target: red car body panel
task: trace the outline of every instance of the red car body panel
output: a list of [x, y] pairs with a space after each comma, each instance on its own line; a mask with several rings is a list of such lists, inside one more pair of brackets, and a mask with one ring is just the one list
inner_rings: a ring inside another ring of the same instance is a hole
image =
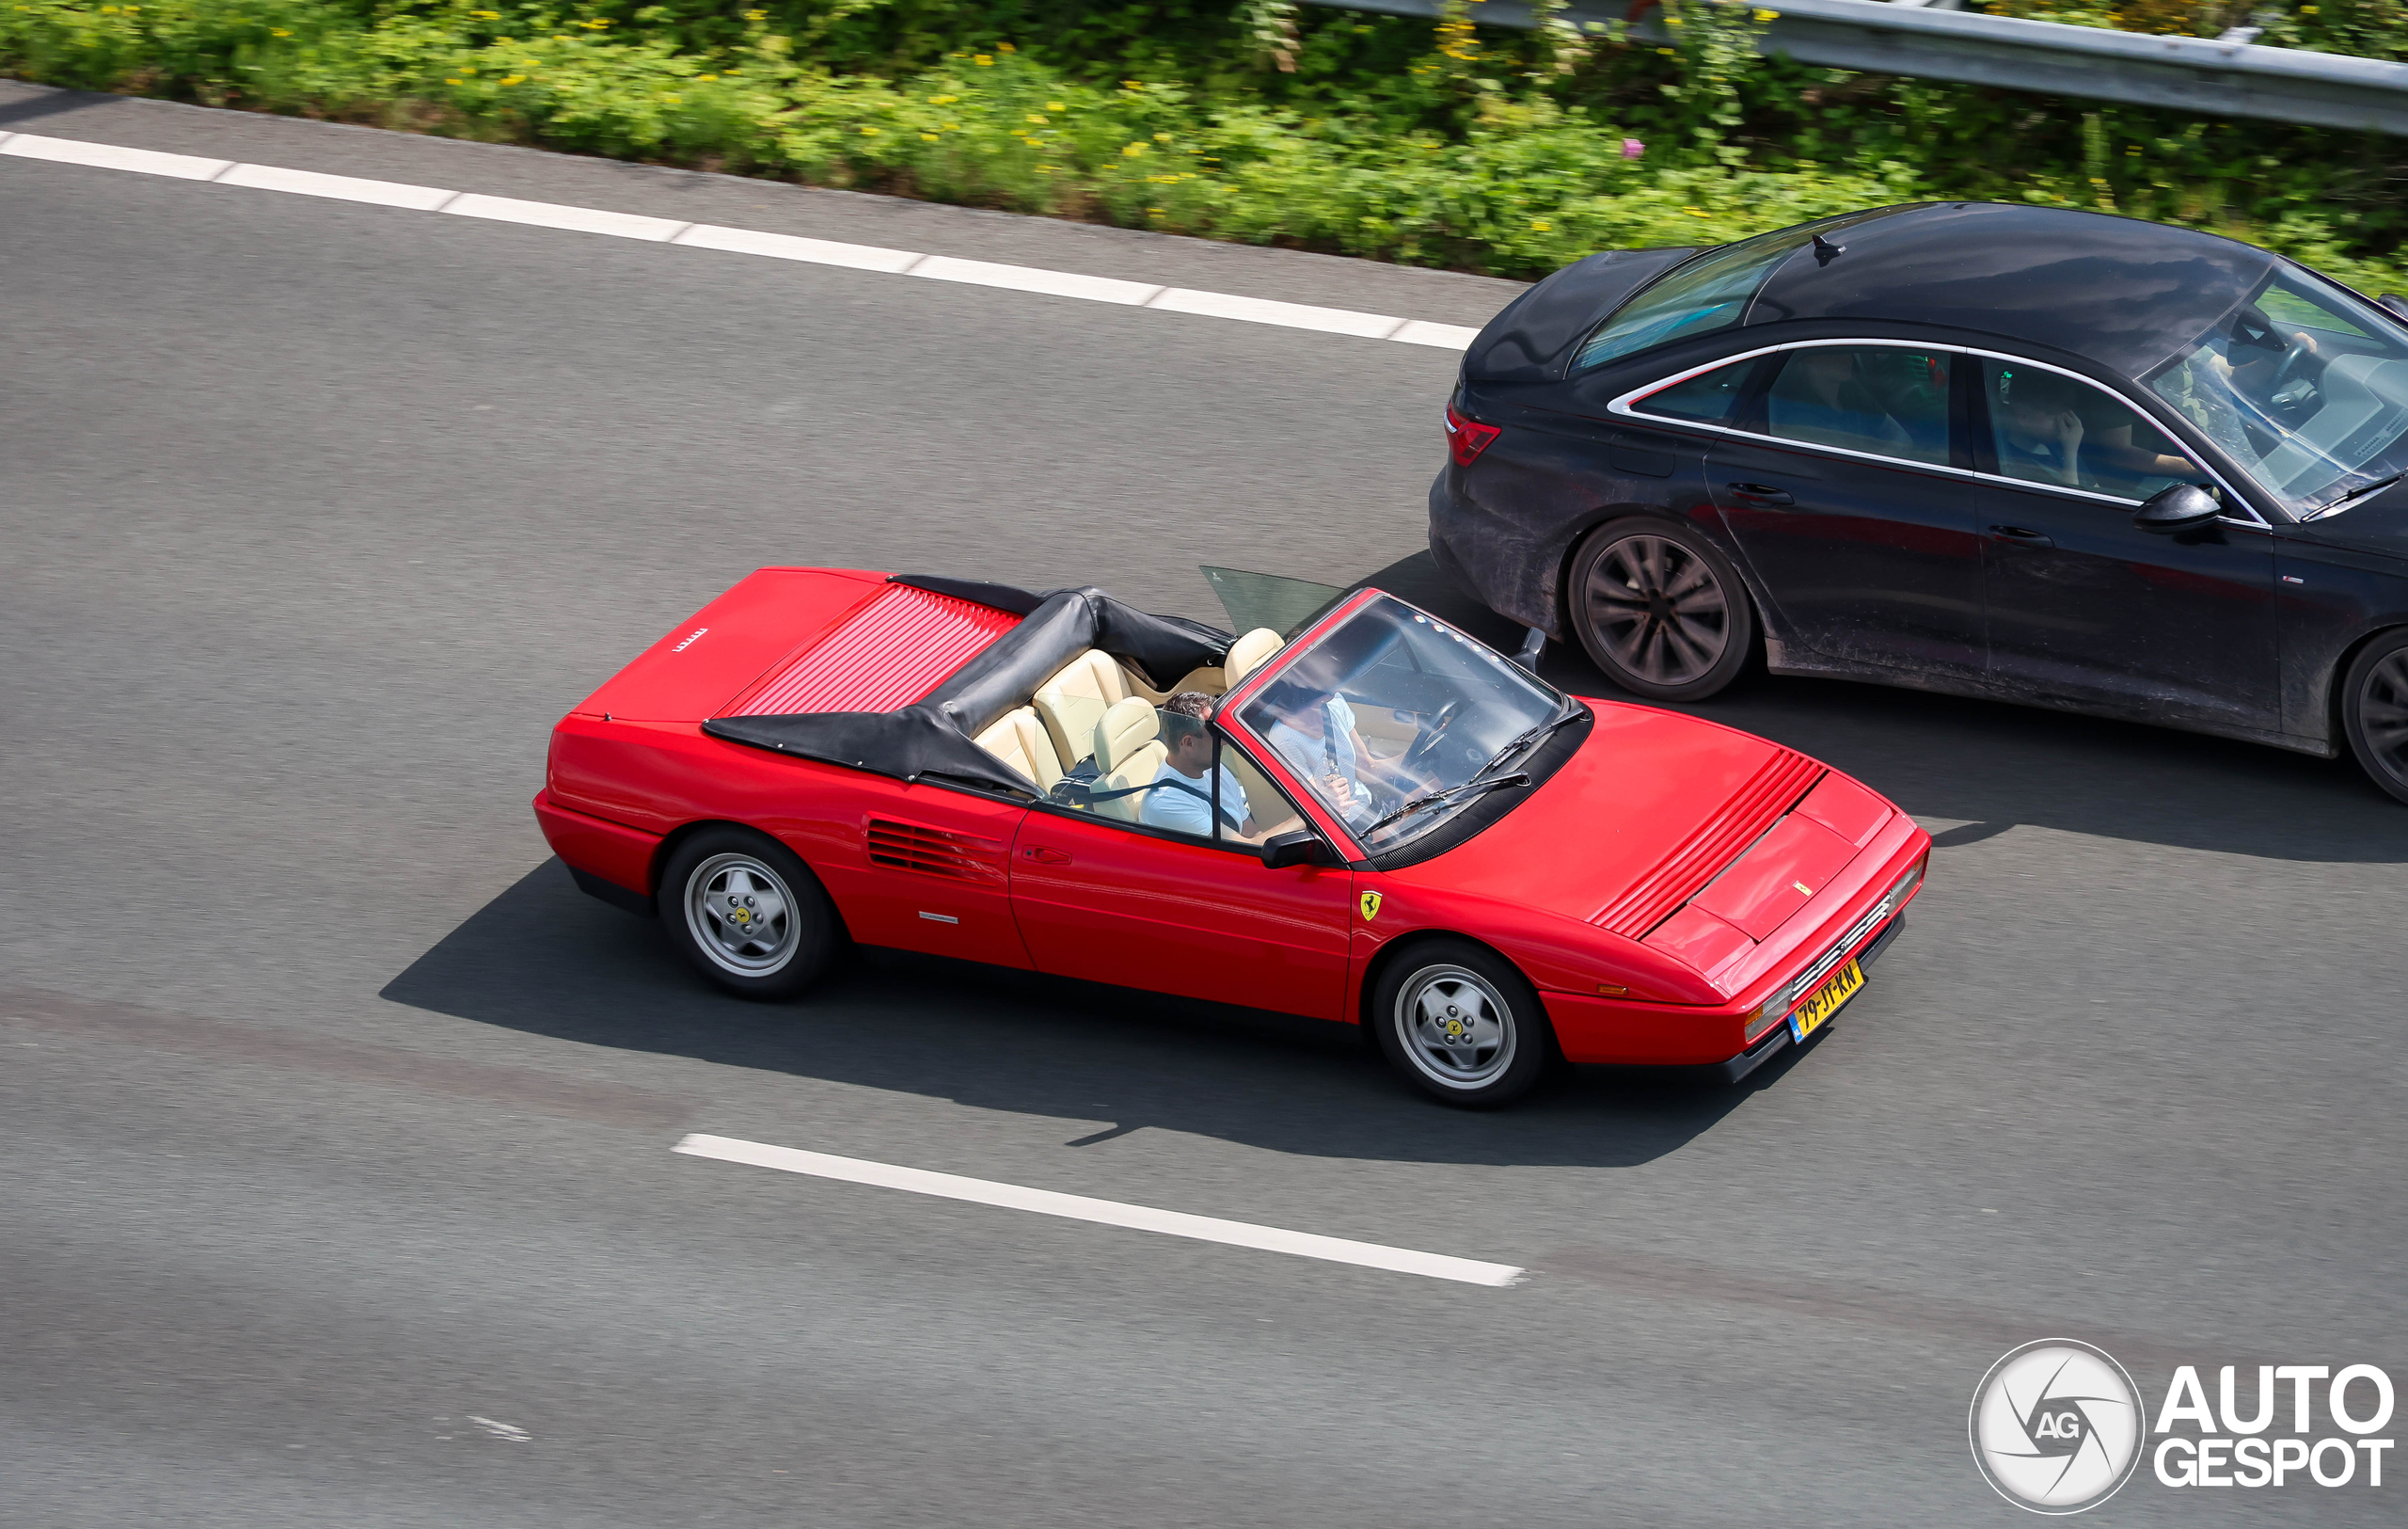
[[[1253, 853], [1132, 830], [1117, 821], [783, 755], [705, 734], [702, 721], [755, 708], [877, 710], [916, 701], [1020, 620], [1010, 613], [853, 570], [780, 569], [754, 573], [655, 645], [557, 725], [536, 817], [557, 854], [580, 874], [650, 900], [667, 842], [683, 827], [737, 822], [775, 836], [812, 868], [857, 942], [1335, 1020], [1359, 1021], [1366, 980], [1384, 952], [1411, 936], [1444, 932], [1476, 939], [1505, 954], [1540, 992], [1565, 1056], [1576, 1062], [1718, 1063], [1744, 1051], [1748, 1021], [1805, 972], [1871, 945], [1919, 887], [1882, 906], [1928, 850], [1928, 836], [1874, 792], [1789, 749], [1716, 724], [1619, 702], [1589, 700], [1594, 722], [1576, 754], [1485, 831], [1417, 865], [1377, 870], [1347, 832], [1233, 716], [1286, 661], [1261, 665], [1223, 704], [1220, 722], [1353, 864], [1270, 869]], [[1343, 620], [1369, 594], [1324, 618]]]

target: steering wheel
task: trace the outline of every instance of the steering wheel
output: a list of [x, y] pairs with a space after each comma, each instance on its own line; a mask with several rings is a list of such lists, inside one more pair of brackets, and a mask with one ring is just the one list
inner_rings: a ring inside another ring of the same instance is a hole
[[1401, 771], [1413, 772], [1433, 753], [1464, 705], [1464, 698], [1459, 696], [1445, 704], [1434, 719], [1429, 730], [1408, 750], [1397, 766]]

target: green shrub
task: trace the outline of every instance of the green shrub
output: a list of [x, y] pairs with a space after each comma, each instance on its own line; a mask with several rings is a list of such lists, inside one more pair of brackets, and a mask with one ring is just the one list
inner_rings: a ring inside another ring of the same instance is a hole
[[[1511, 276], [1536, 276], [1601, 247], [1708, 243], [1869, 203], [1981, 197], [2090, 207], [2232, 231], [2379, 289], [2402, 284], [2393, 260], [2408, 226], [2392, 140], [1810, 69], [1752, 52], [1768, 10], [1666, 0], [1667, 47], [1552, 24], [1529, 34], [1478, 30], [1465, 0], [1437, 24], [1251, 0], [1091, 7], [1062, 0], [820, 0], [738, 9], [700, 3], [477, 6], [454, 0], [162, 0], [135, 7], [65, 0], [0, 0], [0, 67], [26, 79], [486, 138]], [[2372, 47], [2400, 41], [2397, 8], [2350, 10]], [[2332, 39], [2342, 24], [2301, 8]], [[1006, 39], [1044, 39], [1043, 56]]]

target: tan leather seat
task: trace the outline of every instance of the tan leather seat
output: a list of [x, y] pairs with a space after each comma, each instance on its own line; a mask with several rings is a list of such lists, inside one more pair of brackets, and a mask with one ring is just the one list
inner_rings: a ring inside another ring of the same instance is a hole
[[973, 741], [1018, 772], [1030, 779], [1041, 790], [1050, 790], [1064, 773], [1049, 732], [1032, 707], [1022, 707], [1004, 715]]
[[1054, 746], [1060, 766], [1067, 771], [1092, 754], [1095, 729], [1111, 705], [1133, 697], [1133, 688], [1118, 662], [1098, 649], [1086, 649], [1038, 688], [1032, 703]]
[[[1160, 717], [1155, 708], [1141, 697], [1129, 697], [1109, 706], [1094, 728], [1092, 749], [1101, 773], [1094, 788], [1101, 794], [1151, 784], [1167, 757], [1166, 747], [1159, 741]], [[1147, 794], [1142, 792], [1095, 804], [1098, 813], [1129, 821], [1138, 820]]]
[[1233, 689], [1250, 673], [1284, 645], [1285, 641], [1277, 632], [1266, 628], [1258, 628], [1238, 638], [1229, 648], [1223, 666], [1223, 677], [1227, 688]]

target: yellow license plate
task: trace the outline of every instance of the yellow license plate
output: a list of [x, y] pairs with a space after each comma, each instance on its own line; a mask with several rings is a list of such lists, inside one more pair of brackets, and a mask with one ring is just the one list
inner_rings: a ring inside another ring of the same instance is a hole
[[1792, 1011], [1788, 1017], [1794, 1041], [1801, 1042], [1822, 1025], [1865, 984], [1860, 962], [1851, 959], [1823, 986]]

